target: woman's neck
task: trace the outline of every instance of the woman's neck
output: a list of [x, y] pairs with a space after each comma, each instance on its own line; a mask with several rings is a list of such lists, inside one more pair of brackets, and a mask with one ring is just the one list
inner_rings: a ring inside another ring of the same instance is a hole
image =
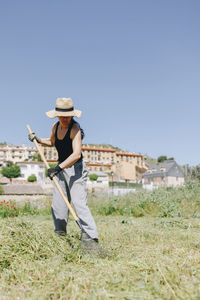
[[62, 125], [60, 122], [60, 129], [63, 130], [61, 129], [66, 129], [70, 126], [66, 125]]

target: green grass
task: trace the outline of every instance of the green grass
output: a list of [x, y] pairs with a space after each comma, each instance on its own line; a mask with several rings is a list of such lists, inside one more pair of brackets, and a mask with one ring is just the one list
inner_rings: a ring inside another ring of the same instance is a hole
[[15, 217], [26, 215], [50, 215], [51, 211], [51, 201], [47, 199], [41, 199], [43, 200], [29, 202], [31, 201], [29, 200], [25, 201], [24, 203], [18, 204], [14, 201], [6, 201], [4, 200], [0, 201], [0, 217], [2, 218]]
[[90, 201], [90, 206], [94, 214], [107, 215], [116, 215], [140, 217], [144, 216], [165, 217], [178, 217], [191, 218], [200, 217], [200, 182], [188, 182], [185, 187], [176, 188], [176, 189], [168, 187], [152, 191], [153, 192], [142, 191], [120, 197], [100, 197], [96, 196], [92, 197]]
[[[79, 238], [81, 233], [75, 222], [70, 218], [68, 226], [68, 235], [64, 237], [56, 236], [53, 231], [53, 223], [50, 214], [30, 214], [4, 218], [0, 219], [0, 299], [112, 299], [177, 299], [200, 300], [200, 251], [199, 184], [197, 183], [180, 189], [165, 189], [149, 193], [140, 193], [117, 199], [116, 198], [106, 199], [95, 197], [89, 201], [97, 224], [100, 236], [100, 242], [105, 251], [100, 255], [90, 255], [81, 251]], [[140, 209], [143, 217], [133, 214], [130, 209]], [[171, 201], [172, 208], [168, 209]], [[115, 207], [115, 211], [108, 206]], [[167, 210], [166, 216], [162, 213]], [[178, 217], [177, 209], [180, 214]]]

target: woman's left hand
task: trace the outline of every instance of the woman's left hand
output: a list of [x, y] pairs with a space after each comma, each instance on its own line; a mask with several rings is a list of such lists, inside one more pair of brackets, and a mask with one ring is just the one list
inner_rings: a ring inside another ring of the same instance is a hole
[[63, 170], [58, 164], [57, 166], [53, 168], [49, 168], [47, 171], [47, 173], [48, 177], [52, 180], [55, 175], [56, 175]]

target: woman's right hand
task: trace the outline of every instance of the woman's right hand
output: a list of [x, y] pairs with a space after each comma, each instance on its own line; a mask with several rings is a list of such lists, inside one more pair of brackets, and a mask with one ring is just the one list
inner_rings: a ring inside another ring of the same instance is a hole
[[28, 135], [28, 139], [32, 142], [34, 141], [35, 138], [37, 142], [40, 143], [40, 138], [37, 137], [35, 133], [36, 132], [32, 132], [32, 133]]

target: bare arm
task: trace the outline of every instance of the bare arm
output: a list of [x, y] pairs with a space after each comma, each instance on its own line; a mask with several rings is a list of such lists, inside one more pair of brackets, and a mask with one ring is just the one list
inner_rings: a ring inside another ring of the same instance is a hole
[[81, 136], [81, 132], [79, 127], [75, 124], [74, 124], [72, 128], [70, 138], [71, 136], [72, 142], [72, 147], [73, 151], [71, 155], [64, 161], [60, 164], [59, 165], [62, 169], [66, 168], [72, 165], [77, 161], [80, 159], [81, 155], [82, 141]]

